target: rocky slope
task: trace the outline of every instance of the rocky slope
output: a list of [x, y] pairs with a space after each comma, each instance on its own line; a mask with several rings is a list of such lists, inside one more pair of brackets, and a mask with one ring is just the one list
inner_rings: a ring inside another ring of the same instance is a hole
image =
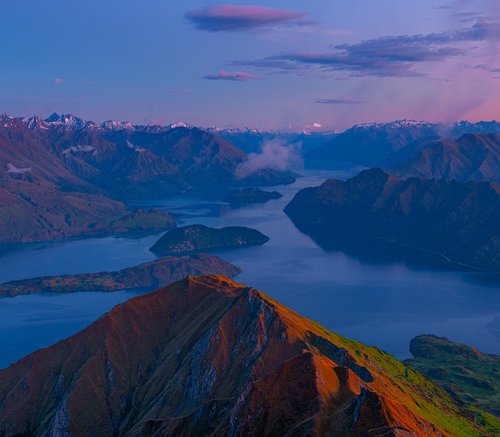
[[240, 205], [258, 203], [265, 203], [271, 200], [278, 199], [283, 197], [280, 193], [276, 191], [270, 192], [266, 191], [256, 188], [247, 188], [230, 192], [229, 195], [224, 199], [229, 203], [235, 205]]
[[5, 370], [0, 370], [0, 435], [147, 436], [174, 435], [243, 435], [422, 436], [465, 436], [494, 435], [484, 423], [486, 416], [479, 413], [477, 423], [443, 391], [426, 378], [382, 351], [341, 337], [279, 304], [260, 292], [219, 276], [188, 277], [166, 288], [120, 305], [80, 333], [51, 347], [34, 353]]
[[112, 291], [136, 288], [147, 288], [152, 289], [162, 287], [191, 275], [200, 275], [215, 274], [233, 277], [242, 272], [239, 268], [218, 257], [205, 254], [198, 254], [179, 258], [173, 257], [167, 257], [133, 267], [113, 272], [106, 272], [72, 275], [42, 277], [9, 282], [0, 285], [0, 297], [7, 297], [44, 292], [106, 291]]
[[442, 141], [424, 150], [406, 162], [390, 171], [400, 177], [420, 177], [464, 181], [489, 181], [500, 183], [500, 135], [491, 134], [487, 135], [468, 134], [461, 137], [456, 141]]
[[422, 335], [413, 339], [410, 344], [410, 351], [414, 357], [405, 363], [423, 373], [447, 391], [455, 398], [466, 404], [471, 404], [500, 417], [500, 356], [484, 354], [475, 349], [459, 343], [455, 343], [445, 338], [429, 335]]
[[263, 245], [270, 239], [258, 231], [247, 227], [229, 227], [218, 229], [209, 227], [202, 225], [191, 225], [182, 227], [170, 231], [160, 238], [150, 250], [154, 253], [160, 255], [172, 255], [187, 254], [197, 252], [222, 250], [255, 245]]
[[337, 241], [349, 240], [375, 247], [377, 241], [389, 243], [430, 254], [436, 254], [451, 262], [487, 270], [500, 271], [500, 186], [490, 183], [461, 182], [413, 178], [401, 180], [378, 169], [370, 169], [347, 181], [329, 180], [319, 187], [301, 190], [284, 210], [299, 229], [313, 237], [317, 243], [327, 249], [334, 248]]

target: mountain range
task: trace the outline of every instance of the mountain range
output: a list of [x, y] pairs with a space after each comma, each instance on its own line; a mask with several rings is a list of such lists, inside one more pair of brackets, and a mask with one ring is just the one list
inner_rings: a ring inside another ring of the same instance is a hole
[[[294, 182], [297, 174], [263, 167], [244, 178], [238, 177], [238, 167], [245, 162], [246, 154], [214, 134], [185, 125], [167, 126], [134, 126], [128, 123], [108, 122], [97, 124], [69, 115], [53, 115], [44, 120], [38, 117], [18, 118], [3, 114], [0, 118], [0, 243], [28, 242], [108, 233], [107, 225], [128, 214], [125, 202], [134, 199], [156, 198], [191, 191], [215, 192], [233, 186], [286, 184]], [[153, 231], [166, 229], [157, 227], [157, 219], [150, 226]], [[141, 227], [146, 231], [149, 225], [146, 220]], [[154, 216], [141, 216], [146, 219]]]
[[255, 153], [260, 151], [262, 144], [272, 141], [282, 142], [284, 144], [292, 144], [298, 146], [303, 154], [322, 146], [332, 140], [338, 133], [333, 131], [315, 132], [271, 132], [254, 129], [221, 129], [211, 128], [210, 131], [215, 133], [247, 153]]
[[220, 276], [187, 277], [168, 287], [119, 305], [81, 332], [48, 348], [36, 352], [0, 372], [0, 435], [145, 436], [175, 435], [352, 436], [472, 436], [494, 435], [495, 419], [477, 410], [473, 411], [460, 406], [444, 391], [421, 374], [382, 351], [336, 335], [278, 303], [261, 292]]
[[438, 123], [420, 122], [409, 120], [399, 120], [394, 122], [382, 123], [359, 124], [337, 135], [328, 142], [319, 147], [312, 150], [305, 154], [305, 159], [342, 161], [355, 163], [369, 167], [378, 167], [387, 168], [396, 166], [406, 161], [423, 150], [441, 140], [455, 140], [465, 134], [500, 134], [500, 122], [481, 122], [473, 123], [464, 121], [455, 123]]
[[[500, 272], [500, 223], [498, 213], [500, 209], [500, 185], [488, 182], [471, 182], [463, 183], [441, 179], [426, 179], [418, 178], [400, 179], [379, 169], [374, 168], [363, 172], [347, 181], [329, 179], [320, 186], [299, 191], [285, 209], [286, 214], [290, 217], [299, 230], [309, 235], [321, 246], [327, 249], [337, 248], [350, 240], [366, 246], [376, 247], [376, 243], [387, 243], [413, 251], [439, 256], [452, 263]], [[382, 256], [387, 249], [381, 245], [379, 252]]]
[[138, 126], [123, 122], [114, 122], [110, 121], [98, 124], [70, 115], [53, 114], [45, 120], [35, 117], [21, 120], [24, 124], [49, 142], [53, 151], [63, 162], [69, 168], [81, 178], [104, 189], [119, 198], [158, 197], [189, 191], [208, 191], [229, 186], [244, 186], [251, 182], [261, 185], [271, 185], [295, 182], [294, 173], [278, 171], [271, 168], [257, 170], [248, 181], [237, 176], [238, 167], [246, 160], [246, 153], [211, 132], [181, 123], [167, 126]]

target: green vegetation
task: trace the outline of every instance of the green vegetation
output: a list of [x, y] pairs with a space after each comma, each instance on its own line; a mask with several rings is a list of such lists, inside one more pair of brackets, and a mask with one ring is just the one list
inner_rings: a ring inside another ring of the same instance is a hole
[[444, 389], [453, 397], [466, 405], [471, 405], [500, 417], [500, 356], [484, 354], [475, 349], [459, 343], [455, 343], [447, 339], [430, 335], [422, 335], [413, 339], [410, 344], [410, 350], [414, 358], [407, 361], [407, 364], [423, 373]]
[[243, 227], [229, 227], [218, 229], [212, 228], [202, 225], [191, 225], [172, 230], [168, 232], [160, 238], [150, 250], [155, 254], [164, 256], [169, 255], [183, 255], [192, 253], [230, 249], [254, 245], [263, 245], [270, 239], [258, 231], [254, 229]]
[[159, 210], [137, 210], [126, 214], [121, 217], [110, 222], [105, 228], [108, 233], [117, 234], [127, 234], [160, 231], [170, 229], [175, 227], [175, 219], [171, 215]]

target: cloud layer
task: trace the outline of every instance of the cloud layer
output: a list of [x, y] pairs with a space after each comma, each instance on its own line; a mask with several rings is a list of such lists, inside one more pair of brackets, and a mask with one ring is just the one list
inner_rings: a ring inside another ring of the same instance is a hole
[[252, 74], [245, 72], [228, 72], [221, 70], [220, 72], [207, 75], [202, 78], [209, 80], [217, 80], [236, 81], [241, 82], [258, 79], [258, 77]]
[[475, 22], [472, 26], [460, 30], [438, 33], [410, 35], [390, 36], [371, 39], [352, 44], [333, 45], [332, 51], [322, 53], [306, 52], [293, 52], [275, 55], [252, 61], [237, 61], [236, 64], [278, 70], [295, 70], [315, 67], [328, 71], [346, 71], [355, 76], [403, 77], [414, 76], [423, 76], [423, 73], [417, 70], [417, 65], [423, 63], [441, 62], [454, 57], [463, 56], [469, 53], [470, 48], [464, 47], [463, 43], [474, 42], [500, 42], [500, 22], [482, 19]]
[[213, 32], [219, 32], [224, 31], [228, 32], [249, 31], [268, 28], [278, 25], [297, 23], [301, 22], [305, 18], [305, 13], [299, 13], [287, 10], [275, 9], [259, 6], [244, 6], [228, 4], [224, 4], [207, 7], [199, 10], [189, 12], [184, 16], [198, 29]]
[[351, 98], [325, 98], [321, 99], [317, 99], [315, 103], [321, 104], [340, 105], [349, 105], [363, 103], [362, 101], [350, 99]]

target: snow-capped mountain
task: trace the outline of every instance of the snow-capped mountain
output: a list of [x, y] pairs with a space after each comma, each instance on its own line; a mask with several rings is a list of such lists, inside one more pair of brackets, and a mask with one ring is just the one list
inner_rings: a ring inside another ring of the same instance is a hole
[[310, 159], [351, 162], [370, 167], [376, 166], [386, 168], [398, 165], [441, 139], [456, 139], [465, 134], [500, 134], [500, 123], [495, 121], [487, 122], [469, 122], [465, 121], [446, 123], [436, 123], [403, 119], [385, 123], [370, 123], [358, 124], [340, 134], [324, 145], [312, 151], [305, 156]]

